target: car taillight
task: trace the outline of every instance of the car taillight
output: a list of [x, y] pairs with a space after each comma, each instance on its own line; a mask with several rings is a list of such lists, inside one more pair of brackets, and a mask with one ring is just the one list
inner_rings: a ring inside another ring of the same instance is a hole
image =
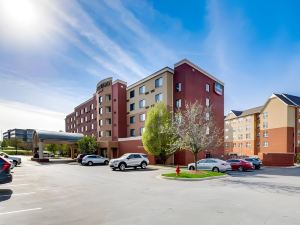
[[11, 164], [6, 162], [3, 164], [2, 170], [6, 171], [7, 170], [10, 168]]

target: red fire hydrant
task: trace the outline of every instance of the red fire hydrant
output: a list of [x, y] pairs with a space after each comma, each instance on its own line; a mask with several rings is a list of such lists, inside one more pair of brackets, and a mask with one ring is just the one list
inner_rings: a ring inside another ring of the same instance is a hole
[[179, 175], [181, 171], [179, 165], [177, 165], [176, 170], [176, 175], [178, 176]]

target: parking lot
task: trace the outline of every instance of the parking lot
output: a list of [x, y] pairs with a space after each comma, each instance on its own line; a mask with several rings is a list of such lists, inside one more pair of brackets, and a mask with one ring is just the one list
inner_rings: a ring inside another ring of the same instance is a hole
[[159, 175], [167, 170], [175, 170], [152, 166], [145, 170], [129, 170], [125, 172], [113, 171], [107, 166], [95, 166], [91, 167], [81, 166], [76, 163], [62, 164], [40, 164], [24, 158], [21, 166], [14, 169], [14, 179], [12, 183], [0, 185], [0, 224], [35, 225], [47, 225], [105, 224], [109, 225], [118, 224], [132, 225], [137, 224], [190, 224], [194, 223], [201, 224], [241, 224], [300, 225], [300, 168], [265, 168], [259, 171], [251, 172], [230, 172], [229, 176], [220, 179], [201, 181], [176, 181], [160, 179]]

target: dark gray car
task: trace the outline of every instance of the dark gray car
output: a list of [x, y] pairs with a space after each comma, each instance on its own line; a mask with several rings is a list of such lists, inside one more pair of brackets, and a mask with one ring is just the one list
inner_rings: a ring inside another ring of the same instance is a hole
[[244, 160], [252, 163], [255, 168], [256, 169], [260, 169], [262, 166], [263, 165], [261, 160], [257, 158], [244, 158]]

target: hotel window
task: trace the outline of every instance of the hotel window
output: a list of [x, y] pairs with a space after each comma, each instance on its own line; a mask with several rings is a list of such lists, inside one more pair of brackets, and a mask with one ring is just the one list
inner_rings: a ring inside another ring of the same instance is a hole
[[79, 129], [78, 131], [78, 127], [76, 131], [78, 134]]
[[94, 104], [92, 104], [91, 107], [92, 111], [94, 108]]
[[85, 107], [85, 113], [87, 113], [88, 109], [87, 111], [87, 107]]
[[131, 91], [130, 92], [130, 98], [133, 98], [135, 95], [135, 91], [133, 90]]
[[141, 86], [139, 89], [139, 94], [144, 94], [146, 89], [145, 90], [145, 86]]
[[181, 83], [177, 83], [176, 86], [176, 92], [180, 92], [182, 89], [182, 84]]
[[71, 128], [72, 130], [73, 126], [71, 123]]
[[81, 114], [83, 114], [83, 109], [81, 109]]
[[158, 103], [156, 102], [161, 102], [163, 100], [163, 96], [162, 93], [158, 93], [160, 94], [156, 94], [155, 97], [155, 102]]
[[206, 98], [206, 106], [208, 107], [210, 104], [209, 98]]
[[246, 148], [251, 148], [251, 143], [247, 142], [246, 144]]
[[263, 122], [263, 129], [269, 128], [268, 127], [268, 122]]
[[87, 122], [87, 116], [85, 116], [85, 122]]
[[206, 84], [206, 92], [210, 92], [210, 85], [208, 84]]
[[92, 131], [94, 128], [94, 124], [92, 124], [91, 127]]
[[106, 113], [110, 113], [111, 112], [111, 108], [112, 107], [108, 106], [106, 108]]
[[230, 130], [227, 128], [226, 127], [225, 132], [228, 132]]
[[177, 99], [175, 103], [176, 107], [177, 108], [181, 108], [182, 104], [181, 103], [181, 99]]
[[135, 103], [131, 103], [130, 106], [130, 111], [133, 111], [135, 108]]
[[135, 122], [135, 116], [131, 116], [130, 119], [130, 124], [134, 124]]
[[111, 118], [107, 118], [106, 120], [106, 124], [110, 125], [112, 121]]
[[109, 137], [111, 136], [111, 131], [109, 130], [106, 131], [106, 136]]
[[103, 131], [99, 131], [99, 137], [103, 137]]
[[91, 114], [91, 118], [93, 121], [94, 117], [94, 114]]
[[300, 141], [299, 139], [297, 143], [298, 147], [300, 147]]
[[80, 119], [81, 123], [83, 123], [83, 118]]
[[78, 112], [76, 112], [76, 116], [78, 116]]
[[206, 129], [206, 135], [209, 135], [210, 131], [208, 126]]
[[140, 120], [141, 122], [145, 121], [146, 114], [144, 113], [142, 114], [140, 114]]
[[140, 130], [140, 135], [142, 135], [144, 131], [144, 127], [141, 127]]
[[206, 119], [208, 122], [210, 115], [207, 111], [206, 115]]
[[99, 103], [101, 104], [103, 101], [103, 97], [101, 96], [99, 96]]
[[88, 128], [86, 127], [88, 126], [85, 126], [85, 130], [86, 132]]
[[111, 95], [107, 95], [105, 96], [106, 100], [107, 101], [111, 101]]
[[133, 137], [135, 136], [135, 129], [130, 129], [130, 136]]
[[264, 137], [268, 137], [268, 132], [269, 131], [265, 130], [263, 135]]
[[101, 120], [103, 119], [99, 120], [99, 126], [103, 126], [103, 120]]
[[162, 77], [155, 80], [155, 88], [161, 87], [163, 84], [163, 78]]
[[71, 123], [72, 121], [72, 116], [71, 118]]
[[265, 119], [268, 118], [268, 112], [264, 112], [263, 115], [264, 120]]
[[229, 137], [230, 136], [225, 136], [226, 141]]
[[248, 134], [250, 133], [246, 134], [246, 139], [250, 139], [250, 134]]
[[102, 116], [103, 112], [103, 108], [101, 108], [103, 107], [99, 108], [99, 114], [101, 114]]
[[269, 147], [269, 142], [265, 141], [264, 143], [264, 147]]
[[82, 126], [81, 128], [81, 132], [83, 132], [84, 128]]
[[144, 108], [146, 104], [146, 102], [143, 98], [143, 100], [140, 100], [139, 103], [139, 108]]
[[231, 123], [228, 121], [226, 121], [225, 124], [228, 125]]

